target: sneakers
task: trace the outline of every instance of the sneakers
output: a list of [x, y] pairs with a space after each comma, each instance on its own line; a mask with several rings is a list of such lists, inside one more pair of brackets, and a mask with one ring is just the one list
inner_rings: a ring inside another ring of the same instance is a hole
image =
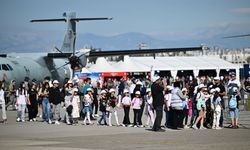
[[33, 118], [33, 121], [36, 122], [38, 120], [35, 118]]
[[33, 122], [33, 119], [30, 119], [29, 122]]
[[196, 130], [198, 129], [196, 125], [193, 125], [192, 128]]
[[55, 125], [60, 125], [59, 121], [56, 120], [55, 123]]
[[188, 129], [190, 128], [186, 125], [185, 124], [184, 129]]
[[216, 129], [215, 125], [214, 127], [213, 125], [212, 129]]
[[48, 124], [52, 124], [52, 121], [50, 120], [49, 119]]
[[18, 118], [17, 117], [16, 122], [20, 122], [21, 120], [22, 119]]
[[220, 127], [216, 127], [216, 130], [221, 130], [223, 128]]
[[203, 126], [201, 126], [200, 128], [201, 130], [208, 129]]
[[145, 126], [141, 125], [140, 124], [139, 128], [143, 128]]

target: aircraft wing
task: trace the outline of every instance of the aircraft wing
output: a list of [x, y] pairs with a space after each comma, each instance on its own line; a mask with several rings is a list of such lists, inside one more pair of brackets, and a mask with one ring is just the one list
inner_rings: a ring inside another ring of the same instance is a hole
[[54, 22], [52, 21], [56, 22], [61, 21], [66, 22], [66, 19], [64, 18], [60, 18], [62, 19], [44, 19], [32, 20], [29, 22]]
[[145, 54], [152, 54], [168, 52], [179, 52], [196, 51], [202, 51], [203, 49], [202, 45], [201, 47], [193, 47], [177, 48], [168, 48], [156, 49], [152, 49], [130, 50], [120, 50], [104, 51], [90, 51], [88, 56], [86, 57], [96, 57], [113, 56], [128, 55]]
[[75, 21], [85, 21], [98, 20], [112, 20], [112, 18], [102, 17], [104, 18], [73, 18], [70, 20]]

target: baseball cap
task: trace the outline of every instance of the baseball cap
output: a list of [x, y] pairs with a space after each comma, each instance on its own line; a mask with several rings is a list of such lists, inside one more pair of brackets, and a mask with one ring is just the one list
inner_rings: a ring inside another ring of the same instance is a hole
[[154, 82], [160, 79], [160, 77], [158, 76], [153, 76], [152, 81]]

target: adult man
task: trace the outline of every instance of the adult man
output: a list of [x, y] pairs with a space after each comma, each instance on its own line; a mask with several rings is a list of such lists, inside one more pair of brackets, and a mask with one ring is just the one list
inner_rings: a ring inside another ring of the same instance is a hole
[[51, 102], [53, 106], [52, 110], [54, 117], [56, 121], [55, 122], [56, 125], [59, 125], [60, 115], [61, 102], [63, 101], [59, 87], [59, 82], [56, 80], [53, 81], [53, 86], [50, 90], [49, 92], [49, 96], [50, 102]]
[[223, 86], [219, 77], [215, 77], [214, 80], [214, 84], [212, 88], [215, 89], [218, 87], [220, 90], [219, 95], [221, 99], [221, 103], [222, 107], [220, 119], [219, 124], [220, 127], [223, 127], [223, 119], [224, 121], [223, 114], [223, 109], [225, 109], [225, 106], [223, 96], [226, 96], [226, 93], [224, 85]]
[[228, 83], [228, 96], [231, 97], [229, 96], [233, 95], [233, 88], [236, 87], [237, 87], [238, 91], [239, 91], [241, 85], [239, 81], [237, 80], [236, 79], [236, 74], [233, 72], [231, 72], [230, 75], [230, 79]]
[[155, 76], [154, 78], [153, 76], [153, 83], [151, 87], [153, 102], [153, 106], [156, 112], [156, 116], [152, 130], [154, 131], [158, 131], [162, 132], [165, 130], [161, 129], [161, 124], [163, 109], [164, 101], [164, 97], [163, 93], [166, 89], [167, 88], [165, 83], [161, 80], [159, 76]]

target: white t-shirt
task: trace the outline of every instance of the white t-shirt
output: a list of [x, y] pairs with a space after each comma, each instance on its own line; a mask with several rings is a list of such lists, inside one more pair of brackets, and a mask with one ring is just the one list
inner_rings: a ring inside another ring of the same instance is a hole
[[167, 101], [167, 105], [169, 108], [171, 104], [172, 94], [173, 93], [169, 93], [164, 96], [165, 101]]
[[22, 104], [26, 105], [26, 98], [28, 95], [26, 90], [24, 91], [23, 89], [22, 92], [19, 92], [19, 90], [16, 91], [17, 100], [17, 104]]
[[88, 105], [92, 104], [92, 100], [90, 96], [90, 95], [87, 94], [84, 96], [85, 100], [84, 106], [90, 106]]
[[237, 84], [238, 87], [242, 86], [241, 85], [239, 81], [237, 80], [229, 80], [228, 85], [228, 86], [233, 83], [233, 84]]
[[131, 98], [129, 97], [123, 97], [122, 102], [123, 105], [130, 105], [131, 103]]
[[0, 91], [0, 104], [4, 104], [5, 102], [4, 96], [4, 92], [2, 88]]

